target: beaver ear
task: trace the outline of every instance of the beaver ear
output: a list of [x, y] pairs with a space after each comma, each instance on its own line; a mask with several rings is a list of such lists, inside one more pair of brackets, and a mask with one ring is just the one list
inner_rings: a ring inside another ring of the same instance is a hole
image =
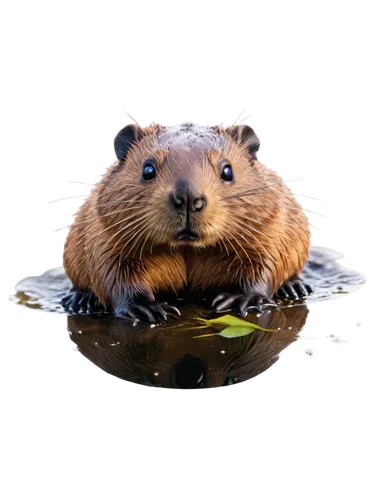
[[240, 125], [236, 126], [228, 127], [227, 131], [235, 141], [245, 146], [252, 157], [256, 159], [256, 154], [260, 146], [260, 142], [258, 137], [255, 133], [252, 128], [246, 125]]
[[114, 141], [114, 146], [117, 158], [121, 161], [125, 159], [129, 150], [132, 145], [140, 140], [143, 136], [143, 132], [141, 128], [137, 126], [133, 125], [128, 125], [121, 130], [117, 135]]

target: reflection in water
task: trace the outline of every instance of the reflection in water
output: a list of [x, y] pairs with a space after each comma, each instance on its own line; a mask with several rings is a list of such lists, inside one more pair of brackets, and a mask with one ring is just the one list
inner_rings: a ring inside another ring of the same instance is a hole
[[[335, 262], [343, 256], [325, 248], [311, 247], [308, 261], [301, 274], [303, 279], [314, 287], [314, 293], [304, 300], [291, 300], [283, 299], [278, 301], [279, 308], [267, 311], [261, 315], [249, 314], [246, 319], [262, 327], [276, 331], [270, 332], [256, 330], [246, 336], [234, 338], [215, 336], [193, 338], [203, 333], [217, 332], [217, 328], [197, 329], [198, 324], [194, 317], [212, 318], [218, 316], [197, 305], [185, 304], [180, 308], [183, 317], [158, 326], [140, 323], [136, 326], [109, 314], [68, 316], [68, 327], [71, 337], [82, 354], [105, 371], [123, 379], [150, 386], [186, 388], [213, 387], [237, 383], [255, 376], [270, 367], [278, 358], [279, 353], [297, 339], [297, 335], [305, 324], [308, 312], [307, 305], [312, 302], [330, 298], [354, 291], [365, 282], [364, 276]], [[42, 276], [26, 278], [16, 285], [16, 294], [10, 299], [27, 307], [58, 312], [64, 312], [60, 302], [72, 286], [62, 267], [45, 272]]]
[[[264, 328], [276, 331], [272, 332], [257, 330], [247, 336], [229, 339], [218, 336], [195, 338], [195, 336], [216, 331], [211, 328], [203, 330], [193, 328], [200, 325], [194, 320], [185, 320], [182, 326], [180, 318], [153, 328], [146, 324], [139, 324], [135, 327], [123, 320], [109, 315], [97, 316], [68, 316], [68, 328], [71, 338], [77, 345], [80, 352], [91, 361], [107, 372], [120, 378], [146, 385], [176, 388], [198, 388], [228, 385], [243, 381], [255, 376], [269, 368], [278, 358], [279, 353], [295, 340], [306, 321], [308, 310], [305, 306], [269, 311], [258, 317], [250, 313], [246, 319]], [[208, 316], [204, 311], [191, 306], [182, 306], [181, 311], [184, 318]]]

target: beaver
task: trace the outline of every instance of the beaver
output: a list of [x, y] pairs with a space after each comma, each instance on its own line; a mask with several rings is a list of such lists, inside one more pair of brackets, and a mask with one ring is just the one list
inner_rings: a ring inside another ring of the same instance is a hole
[[219, 126], [202, 126], [187, 122], [177, 126], [165, 127], [154, 123], [147, 127], [129, 124], [117, 134], [114, 143], [117, 160], [107, 171], [76, 214], [65, 244], [63, 265], [73, 285], [71, 292], [63, 300], [64, 309], [71, 312], [92, 311], [101, 307], [121, 317], [152, 322], [166, 320], [168, 314], [179, 314], [178, 308], [159, 301], [163, 293], [178, 294], [186, 289], [193, 293], [214, 294], [212, 305], [216, 312], [236, 310], [244, 317], [251, 308], [260, 311], [276, 305], [275, 294], [297, 298], [311, 294], [312, 288], [300, 280], [298, 276], [307, 259], [310, 240], [308, 220], [298, 202], [280, 177], [256, 159], [261, 141], [249, 125]]

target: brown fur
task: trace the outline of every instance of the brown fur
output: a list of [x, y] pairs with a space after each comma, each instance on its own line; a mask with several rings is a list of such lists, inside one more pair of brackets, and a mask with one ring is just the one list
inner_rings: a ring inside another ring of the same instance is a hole
[[[199, 138], [196, 147], [185, 147], [186, 132], [181, 127], [180, 138], [169, 146], [168, 130], [158, 125], [142, 129], [137, 128], [138, 140], [132, 144], [124, 161], [119, 160], [111, 166], [78, 212], [66, 242], [64, 254], [64, 266], [75, 287], [94, 292], [102, 303], [111, 309], [117, 309], [123, 297], [132, 298], [141, 295], [153, 302], [158, 291], [180, 291], [188, 284], [192, 289], [224, 288], [239, 285], [244, 289], [259, 290], [271, 297], [283, 282], [298, 275], [307, 259], [310, 233], [307, 219], [297, 201], [278, 175], [256, 160], [250, 153], [246, 141], [242, 141], [237, 128], [213, 128], [214, 144], [211, 133], [206, 147], [204, 134], [195, 133]], [[176, 240], [176, 231], [181, 225], [181, 220], [168, 204], [168, 195], [173, 191], [176, 179], [185, 177], [196, 191], [207, 196], [207, 205], [202, 213], [191, 215], [191, 227], [201, 234], [201, 238], [187, 245]], [[141, 165], [150, 156], [157, 162], [157, 175], [154, 181], [141, 182]], [[235, 177], [234, 184], [220, 181], [220, 162], [224, 158], [231, 162]], [[241, 197], [231, 197], [251, 190], [254, 192]]]

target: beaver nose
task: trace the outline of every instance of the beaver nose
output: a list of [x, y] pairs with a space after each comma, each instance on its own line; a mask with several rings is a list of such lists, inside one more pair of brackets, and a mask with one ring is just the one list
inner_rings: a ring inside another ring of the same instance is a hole
[[202, 212], [206, 205], [206, 197], [202, 195], [196, 197], [192, 197], [187, 194], [184, 196], [177, 196], [176, 193], [171, 193], [170, 198], [172, 206], [179, 211], [183, 211], [187, 210], [193, 212]]
[[172, 205], [176, 210], [180, 211], [201, 212], [206, 207], [207, 201], [205, 196], [196, 192], [187, 182], [183, 181], [177, 181], [175, 187], [174, 191], [170, 195], [170, 200]]

